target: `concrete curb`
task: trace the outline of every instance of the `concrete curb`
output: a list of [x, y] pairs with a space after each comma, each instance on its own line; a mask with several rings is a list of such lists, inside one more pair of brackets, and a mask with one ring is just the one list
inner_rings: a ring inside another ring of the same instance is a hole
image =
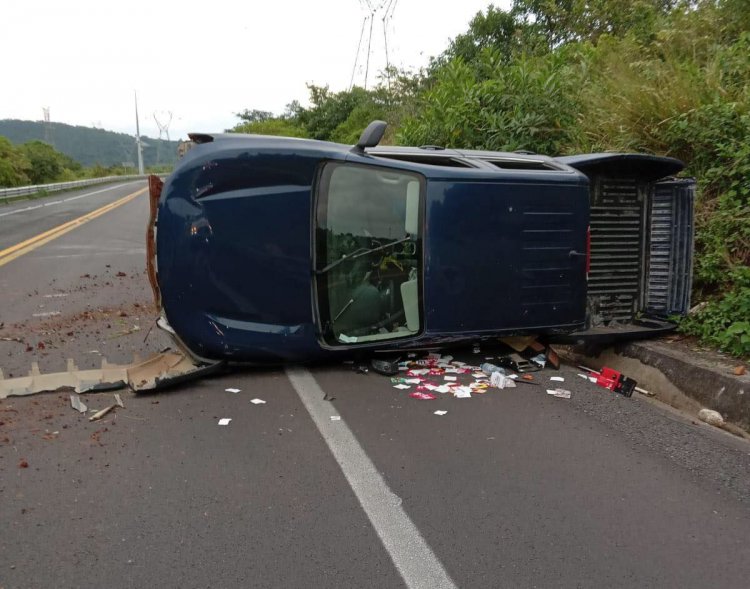
[[[609, 366], [636, 380], [638, 386], [651, 392], [660, 400], [674, 406], [696, 412], [703, 407], [715, 410], [722, 414], [726, 420], [750, 432], [750, 371], [739, 377], [732, 373], [733, 368], [743, 362], [726, 358], [716, 353], [696, 350], [667, 340], [650, 340], [619, 345], [605, 350], [597, 357], [584, 356], [573, 351], [573, 361], [598, 369], [604, 366]], [[687, 396], [687, 407], [685, 398], [680, 400], [681, 395]]]

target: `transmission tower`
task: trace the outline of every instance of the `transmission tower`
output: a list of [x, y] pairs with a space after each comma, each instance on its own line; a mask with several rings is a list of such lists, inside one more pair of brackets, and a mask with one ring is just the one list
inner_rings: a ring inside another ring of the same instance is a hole
[[[353, 88], [356, 75], [364, 70], [364, 78], [363, 87], [367, 89], [370, 67], [370, 63], [373, 51], [373, 32], [377, 19], [382, 27], [387, 81], [390, 88], [390, 57], [388, 45], [388, 28], [399, 0], [358, 0], [364, 13], [359, 40], [357, 46], [349, 89]], [[364, 48], [364, 57], [362, 55]]]
[[153, 112], [153, 117], [158, 128], [159, 132], [159, 139], [157, 145], [156, 165], [160, 165], [160, 156], [162, 141], [165, 136], [168, 143], [170, 142], [169, 129], [173, 116], [172, 111]]

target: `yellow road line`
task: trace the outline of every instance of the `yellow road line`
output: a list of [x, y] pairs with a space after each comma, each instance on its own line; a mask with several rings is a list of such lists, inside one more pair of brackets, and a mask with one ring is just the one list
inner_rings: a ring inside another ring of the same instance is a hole
[[98, 217], [132, 200], [147, 191], [147, 187], [130, 194], [98, 209], [92, 212], [58, 226], [8, 248], [4, 250], [0, 251], [0, 267], [25, 254], [30, 252], [47, 243]]

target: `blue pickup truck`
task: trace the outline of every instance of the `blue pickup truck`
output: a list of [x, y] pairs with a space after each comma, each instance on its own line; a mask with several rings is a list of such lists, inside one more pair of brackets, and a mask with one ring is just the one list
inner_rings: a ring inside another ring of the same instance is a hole
[[151, 182], [152, 213], [148, 232], [149, 272], [163, 327], [197, 360], [261, 363], [308, 361], [361, 351], [376, 352], [426, 348], [526, 334], [542, 334], [552, 341], [585, 342], [653, 336], [674, 328], [668, 318], [688, 311], [691, 285], [694, 180], [674, 177], [684, 166], [676, 159], [649, 155], [606, 153], [553, 158], [534, 154], [456, 150], [434, 147], [378, 147], [385, 123], [374, 122], [355, 146], [301, 139], [233, 134], [191, 134], [194, 145], [163, 184], [154, 177]]

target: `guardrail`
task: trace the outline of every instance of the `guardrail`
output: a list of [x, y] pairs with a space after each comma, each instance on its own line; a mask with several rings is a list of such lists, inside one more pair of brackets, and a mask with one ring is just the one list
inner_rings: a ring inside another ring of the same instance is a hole
[[66, 182], [10, 188], [0, 189], [0, 200], [5, 200], [6, 203], [18, 197], [30, 195], [42, 192], [48, 193], [77, 188], [119, 181], [129, 180], [146, 179], [148, 175], [129, 175], [127, 176], [111, 176]]

